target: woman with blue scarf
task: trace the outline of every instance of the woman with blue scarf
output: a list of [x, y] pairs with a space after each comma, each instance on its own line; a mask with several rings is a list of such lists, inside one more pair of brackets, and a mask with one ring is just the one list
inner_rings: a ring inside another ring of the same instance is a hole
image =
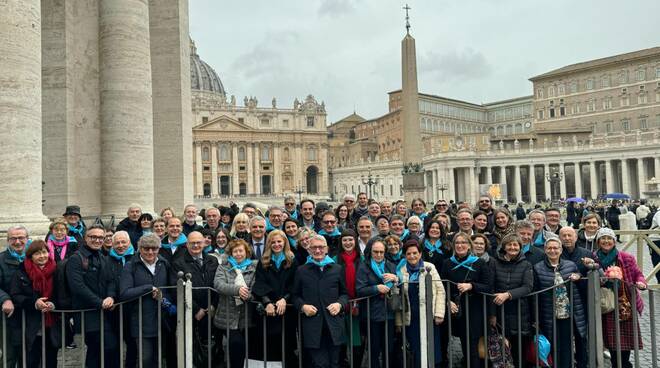
[[427, 333], [427, 293], [425, 280], [429, 275], [432, 280], [432, 302], [433, 318], [434, 366], [441, 366], [442, 362], [441, 334], [440, 325], [444, 322], [446, 301], [444, 287], [436, 268], [432, 263], [427, 263], [422, 260], [422, 250], [418, 242], [412, 239], [405, 242], [403, 250], [406, 261], [405, 265], [398, 271], [398, 277], [401, 283], [401, 288], [403, 307], [401, 311], [396, 312], [395, 321], [397, 328], [404, 327], [407, 340], [412, 350], [414, 358], [412, 362], [407, 361], [407, 367], [419, 368], [431, 366], [428, 360], [428, 351], [429, 340]]
[[[214, 319], [214, 325], [224, 336], [229, 330], [229, 335], [225, 336], [228, 342], [228, 348], [231, 352], [229, 368], [238, 368], [243, 367], [245, 358], [245, 338], [244, 334], [245, 328], [253, 326], [252, 308], [244, 304], [253, 298], [251, 292], [255, 279], [257, 260], [251, 260], [252, 250], [248, 243], [241, 239], [236, 239], [229, 242], [225, 251], [229, 255], [226, 264], [219, 264], [214, 280], [214, 286], [219, 294], [219, 298]], [[225, 351], [225, 356], [229, 352]]]
[[[369, 308], [370, 318], [367, 322], [369, 326], [371, 338], [369, 349], [371, 367], [381, 367], [380, 356], [382, 352], [382, 366], [385, 366], [386, 354], [388, 354], [390, 364], [396, 365], [393, 359], [394, 315], [389, 305], [389, 297], [399, 297], [397, 291], [396, 296], [391, 292], [398, 282], [395, 265], [385, 259], [386, 250], [385, 245], [381, 239], [377, 238], [366, 248], [370, 251], [365, 256], [365, 261], [359, 265], [356, 278], [356, 291], [358, 297], [368, 297], [368, 304], [365, 300], [362, 305]], [[386, 342], [385, 335], [390, 336]]]
[[445, 229], [440, 222], [436, 220], [433, 220], [428, 223], [422, 240], [420, 240], [420, 245], [422, 249], [423, 258], [424, 262], [432, 263], [440, 274], [441, 273], [443, 262], [450, 257], [452, 252], [450, 243], [445, 232]]
[[[465, 364], [469, 355], [469, 368], [476, 367], [481, 367], [483, 362], [479, 359], [478, 346], [479, 338], [483, 336], [484, 311], [482, 293], [490, 293], [492, 289], [492, 275], [488, 266], [478, 257], [471, 253], [472, 245], [469, 235], [459, 232], [452, 238], [453, 252], [451, 257], [444, 261], [441, 273], [442, 279], [448, 281], [452, 324], [452, 335], [460, 338]], [[468, 338], [470, 350], [467, 352]], [[469, 330], [467, 323], [469, 319]]]
[[[294, 309], [286, 304], [291, 304], [291, 289], [297, 265], [294, 255], [290, 248], [286, 234], [280, 230], [272, 230], [267, 237], [265, 248], [257, 266], [253, 293], [257, 301], [262, 302], [259, 310], [267, 316], [267, 327], [268, 341], [277, 341], [282, 335], [282, 317], [284, 316], [285, 359], [285, 365], [292, 368], [298, 363], [294, 353], [296, 346], [295, 339], [297, 315]], [[281, 361], [281, 343], [268, 343], [267, 348], [267, 361]]]

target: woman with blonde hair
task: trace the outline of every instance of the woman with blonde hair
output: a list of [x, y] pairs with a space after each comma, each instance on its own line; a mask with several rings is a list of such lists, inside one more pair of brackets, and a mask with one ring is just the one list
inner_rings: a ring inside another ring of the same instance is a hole
[[[257, 301], [262, 304], [257, 308], [267, 316], [266, 323], [269, 341], [277, 341], [282, 332], [282, 319], [284, 315], [285, 327], [285, 365], [293, 367], [296, 363], [296, 358], [294, 354], [295, 344], [296, 311], [286, 306], [291, 302], [291, 289], [296, 269], [297, 263], [288, 241], [286, 234], [280, 230], [272, 230], [267, 237], [265, 248], [256, 270], [255, 281], [253, 292]], [[281, 344], [277, 343], [267, 344], [267, 361], [281, 361]]]
[[238, 213], [234, 218], [230, 231], [230, 235], [232, 239], [240, 239], [248, 241], [249, 237], [249, 225], [250, 219], [248, 215], [244, 213]]

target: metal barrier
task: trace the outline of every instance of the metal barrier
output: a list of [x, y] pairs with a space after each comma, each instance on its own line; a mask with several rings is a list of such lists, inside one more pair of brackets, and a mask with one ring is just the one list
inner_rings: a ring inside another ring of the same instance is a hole
[[[529, 339], [541, 334], [550, 335], [551, 354], [555, 367], [569, 355], [571, 367], [583, 367], [575, 361], [586, 355], [589, 367], [604, 367], [603, 336], [612, 333], [617, 347], [608, 351], [617, 364], [613, 367], [621, 367], [625, 352], [620, 349], [622, 338], [621, 322], [637, 326], [642, 319], [649, 330], [643, 337], [651, 342], [641, 350], [637, 328], [633, 329], [632, 365], [636, 367], [658, 367], [658, 347], [656, 333], [656, 290], [640, 291], [633, 285], [600, 278], [596, 271], [577, 282], [586, 283], [587, 306], [584, 311], [588, 329], [583, 346], [575, 327], [574, 298], [584, 286], [570, 281], [530, 293], [521, 299], [506, 301], [498, 311], [492, 314], [492, 294], [474, 292], [461, 295], [463, 319], [451, 315], [451, 294], [457, 284], [447, 280], [441, 280], [446, 293], [444, 322], [438, 326], [433, 323], [433, 281], [430, 276], [418, 281], [425, 284], [426, 324], [417, 326], [426, 331], [426, 360], [428, 366], [434, 367], [438, 353], [446, 357], [448, 367], [459, 365], [459, 351], [464, 351], [463, 360], [467, 367], [494, 366], [493, 361], [481, 357], [476, 361], [474, 352], [482, 347], [486, 354], [507, 356], [509, 350], [516, 359], [510, 363], [517, 367], [542, 366], [536, 349], [535, 363], [526, 362], [527, 352], [533, 344]], [[244, 355], [244, 365], [249, 358], [260, 360], [264, 367], [269, 367], [269, 360], [279, 349], [279, 362], [283, 368], [289, 365], [308, 366], [306, 352], [302, 347], [301, 312], [288, 313], [281, 317], [281, 331], [278, 335], [270, 334], [268, 329], [276, 319], [258, 313], [258, 302], [243, 303], [245, 323], [230, 331], [229, 325], [222, 331], [214, 327], [212, 314], [206, 315], [204, 336], [199, 335], [202, 328], [201, 322], [195, 320], [192, 308], [193, 290], [206, 290], [207, 301], [210, 306], [218, 291], [204, 287], [193, 287], [189, 276], [180, 275], [176, 286], [161, 288], [176, 292], [176, 343], [177, 367], [229, 367], [233, 354]], [[59, 318], [58, 325], [46, 328], [45, 315], [41, 313], [40, 330], [40, 361], [45, 362], [53, 357], [48, 340], [52, 329], [59, 329], [61, 346], [65, 345], [67, 324], [72, 314], [80, 321], [80, 332], [83, 344], [86, 340], [85, 316], [99, 313], [99, 367], [106, 367], [111, 358], [117, 366], [143, 366], [143, 354], [154, 353], [149, 349], [156, 348], [157, 366], [161, 367], [166, 351], [162, 350], [164, 339], [170, 337], [162, 331], [163, 316], [162, 299], [157, 302], [158, 326], [155, 347], [143, 337], [143, 298], [151, 297], [149, 292], [129, 301], [117, 303], [114, 311], [96, 310], [53, 310]], [[414, 327], [406, 324], [406, 313], [413, 311], [407, 294], [401, 284], [400, 307], [381, 322], [373, 322], [370, 307], [380, 295], [352, 299], [345, 308], [344, 315], [348, 337], [343, 354], [349, 367], [415, 367], [419, 365], [418, 356], [422, 347], [408, 334], [415, 333]], [[8, 360], [20, 355], [16, 366], [27, 367], [34, 357], [30, 352], [28, 326], [34, 324], [22, 309], [19, 328], [2, 315], [2, 367], [9, 367]], [[604, 317], [600, 310], [600, 290], [602, 282], [611, 282], [615, 293], [625, 284], [633, 310], [630, 322], [622, 321], [619, 311], [619, 300], [615, 297], [615, 308], [610, 316]], [[137, 362], [126, 362], [123, 357], [126, 353], [124, 319], [127, 308], [138, 308]], [[565, 287], [569, 297], [570, 315], [566, 321], [553, 318], [551, 328], [545, 327], [540, 314], [552, 306], [551, 316], [556, 316], [557, 287]], [[104, 331], [109, 328], [118, 332], [118, 357], [108, 357]], [[648, 307], [641, 316], [637, 315], [634, 301], [639, 292], [648, 295]], [[68, 349], [58, 349], [57, 366], [72, 365]], [[508, 338], [509, 348], [501, 343], [499, 353], [488, 349], [489, 339], [501, 341], [500, 334]], [[516, 321], [509, 327], [505, 307], [513, 306]], [[613, 318], [615, 331], [603, 331], [603, 318]], [[81, 345], [78, 364], [85, 367], [86, 349]], [[522, 323], [531, 323], [531, 335], [521, 335]], [[117, 313], [118, 324], [107, 325], [109, 313]], [[494, 336], [489, 318], [496, 317], [499, 330]], [[11, 328], [20, 329], [20, 342], [9, 339], [8, 335], [17, 332]], [[354, 319], [361, 333], [358, 341], [354, 340]], [[372, 356], [371, 348], [379, 348], [383, 356]], [[360, 304], [360, 314], [355, 317], [351, 311]], [[481, 309], [476, 316], [470, 310], [473, 306]], [[251, 350], [259, 342], [261, 354]], [[397, 325], [396, 313], [400, 313], [402, 323]], [[523, 299], [530, 304], [526, 312], [523, 307]], [[479, 319], [472, 316], [484, 319], [480, 326], [474, 325]], [[12, 345], [17, 349], [14, 355], [9, 354]], [[481, 331], [479, 336], [471, 336], [472, 331]], [[241, 351], [231, 348], [242, 344]], [[198, 358], [204, 349], [206, 358]], [[526, 322], [522, 315], [530, 316]], [[288, 318], [296, 318], [295, 324]], [[256, 318], [249, 319], [253, 312]], [[562, 351], [566, 346], [571, 351]]]
[[[619, 250], [626, 251], [636, 256], [637, 263], [640, 269], [644, 271], [644, 255], [650, 250], [651, 254], [655, 254], [660, 257], [660, 249], [648, 236], [652, 234], [655, 235], [660, 235], [660, 229], [649, 230], [651, 229], [647, 229], [643, 230], [614, 230], [615, 234], [620, 235], [628, 235], [632, 237], [619, 248]], [[649, 273], [644, 275], [648, 284], [654, 280], [655, 280], [655, 276], [660, 270], [660, 263], [655, 265]], [[632, 247], [636, 249], [633, 251], [628, 251]], [[653, 286], [653, 288], [657, 288], [660, 286]]]

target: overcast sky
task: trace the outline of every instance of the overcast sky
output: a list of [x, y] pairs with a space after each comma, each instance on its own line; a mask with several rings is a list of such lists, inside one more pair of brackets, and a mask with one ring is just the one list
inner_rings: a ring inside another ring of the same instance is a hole
[[[326, 103], [329, 123], [355, 112], [368, 119], [387, 113], [387, 92], [400, 88], [400, 41], [405, 34], [403, 1], [379, 0], [256, 0], [240, 1], [190, 0], [190, 30], [201, 57], [218, 72], [226, 90], [240, 101], [247, 95], [256, 96], [261, 106], [269, 106], [273, 97], [277, 98], [279, 107], [292, 107], [294, 97], [302, 99], [309, 94]], [[416, 38], [419, 88], [420, 92], [478, 103], [495, 101], [533, 94], [528, 78], [569, 64], [660, 45], [660, 28], [657, 17], [660, 12], [660, 0], [561, 0], [547, 1], [523, 0], [409, 0], [412, 35]]]

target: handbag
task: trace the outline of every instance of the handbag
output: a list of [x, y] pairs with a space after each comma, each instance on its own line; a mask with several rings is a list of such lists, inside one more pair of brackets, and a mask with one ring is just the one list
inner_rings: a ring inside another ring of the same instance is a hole
[[390, 290], [386, 296], [386, 300], [388, 308], [391, 312], [398, 312], [402, 310], [402, 302], [401, 298], [400, 289], [398, 285], [394, 285]]
[[601, 294], [600, 298], [601, 312], [603, 314], [609, 313], [614, 311], [615, 306], [615, 302], [614, 293], [610, 288], [606, 287], [601, 287], [600, 290]]
[[490, 326], [487, 338], [487, 344], [486, 348], [483, 347], [484, 343], [484, 338], [480, 336], [478, 348], [480, 357], [485, 358], [481, 354], [485, 355], [487, 349], [488, 358], [493, 368], [514, 368], [513, 360], [510, 348], [510, 344], [501, 331], [501, 327], [497, 326], [496, 327]]
[[[632, 306], [629, 298], [627, 294], [627, 286], [625, 281], [621, 282], [620, 291], [618, 296], [619, 318], [620, 321], [629, 321], [632, 317]], [[625, 279], [625, 272], [623, 267], [621, 268], [623, 275], [623, 280]]]

